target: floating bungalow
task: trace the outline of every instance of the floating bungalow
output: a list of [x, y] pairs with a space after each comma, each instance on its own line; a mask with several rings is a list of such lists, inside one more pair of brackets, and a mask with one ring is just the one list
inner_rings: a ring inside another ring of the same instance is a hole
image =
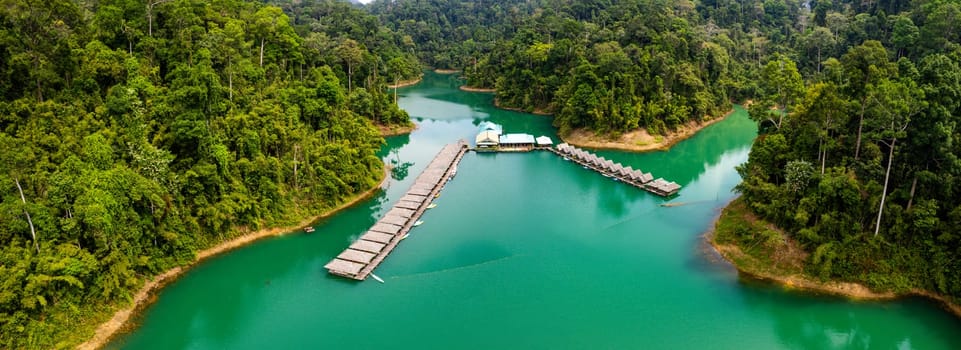
[[465, 140], [445, 146], [435, 157], [424, 172], [418, 177], [405, 195], [400, 198], [395, 206], [391, 209], [363, 235], [325, 266], [331, 274], [363, 281], [369, 275], [378, 278], [371, 273], [408, 234], [411, 228], [424, 222], [418, 219], [430, 205], [430, 198], [436, 197], [456, 171], [457, 165], [466, 151], [468, 146]]
[[651, 174], [633, 168], [629, 166], [625, 167], [620, 164], [564, 143], [563, 143], [554, 148], [545, 148], [556, 154], [576, 162], [587, 168], [591, 169], [600, 173], [606, 177], [610, 177], [661, 196], [671, 196], [675, 194], [679, 191], [681, 186], [676, 183], [667, 181], [661, 178], [655, 180]]
[[549, 148], [553, 146], [553, 142], [551, 138], [546, 136], [540, 136], [535, 139], [535, 146], [538, 148]]
[[500, 135], [498, 151], [529, 151], [533, 149], [536, 142], [534, 136], [529, 134], [515, 133], [511, 134]]
[[553, 146], [553, 142], [551, 138], [546, 136], [541, 136], [536, 138], [532, 135], [523, 133], [512, 133], [504, 134], [501, 126], [490, 122], [483, 122], [475, 139], [475, 145], [474, 150], [480, 152], [524, 152], [536, 149], [549, 149]]

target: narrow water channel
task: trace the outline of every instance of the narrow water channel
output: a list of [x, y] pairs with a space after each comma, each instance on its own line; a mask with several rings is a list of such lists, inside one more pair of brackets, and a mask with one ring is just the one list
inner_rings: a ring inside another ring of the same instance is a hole
[[400, 90], [400, 103], [420, 126], [413, 134], [388, 138], [381, 157], [395, 166], [388, 188], [375, 197], [319, 223], [314, 234], [297, 233], [266, 240], [207, 261], [164, 290], [140, 319], [141, 327], [109, 344], [108, 349], [253, 349], [276, 348], [346, 349], [637, 348], [666, 349], [833, 349], [838, 348], [961, 349], [961, 322], [929, 302], [917, 299], [881, 303], [852, 301], [786, 291], [774, 286], [740, 281], [735, 271], [703, 245], [702, 236], [721, 207], [734, 197], [731, 189], [741, 180], [733, 168], [745, 161], [757, 128], [742, 110], [666, 152], [639, 154], [600, 150], [602, 156], [681, 184], [683, 189], [672, 201], [686, 204], [662, 208], [662, 198], [603, 177], [546, 152], [511, 154], [466, 154], [457, 174], [408, 238], [375, 271], [386, 283], [358, 282], [329, 275], [323, 267], [389, 209], [443, 145], [462, 138], [472, 141], [482, 120], [502, 124], [505, 131], [557, 137], [550, 118], [495, 109], [490, 95], [458, 91], [456, 77], [428, 73], [421, 84]]

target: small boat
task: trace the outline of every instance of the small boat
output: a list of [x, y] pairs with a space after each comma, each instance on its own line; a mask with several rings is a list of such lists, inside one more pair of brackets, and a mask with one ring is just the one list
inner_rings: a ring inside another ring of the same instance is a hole
[[315, 228], [311, 226], [309, 226], [304, 229], [304, 231], [307, 233], [311, 233], [315, 231]]
[[410, 234], [408, 234], [410, 233], [406, 234], [401, 238], [402, 240], [408, 238]]
[[603, 176], [607, 178], [610, 178], [611, 176], [611, 175], [604, 173], [602, 173], [602, 177]]
[[371, 272], [370, 276], [380, 283], [384, 283], [384, 280], [372, 273]]
[[432, 203], [427, 206], [427, 209], [432, 209], [436, 207], [437, 205], [436, 203]]
[[565, 161], [569, 161], [571, 160], [567, 157], [563, 157], [563, 158]]
[[616, 177], [615, 178], [614, 176], [613, 181], [618, 182], [620, 181], [620, 179]]
[[415, 227], [420, 225], [424, 223], [424, 221], [420, 220], [416, 221], [413, 225], [414, 227], [415, 225]]
[[586, 166], [582, 166], [584, 170], [585, 169], [590, 169]]

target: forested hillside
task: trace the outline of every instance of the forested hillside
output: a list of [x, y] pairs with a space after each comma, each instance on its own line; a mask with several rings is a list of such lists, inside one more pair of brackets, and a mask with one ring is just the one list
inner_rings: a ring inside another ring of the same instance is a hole
[[296, 21], [278, 7], [249, 1], [152, 0], [48, 1], [3, 0], [0, 9], [0, 262], [0, 348], [52, 348], [75, 344], [112, 311], [109, 306], [128, 299], [147, 277], [193, 260], [195, 252], [238, 234], [270, 226], [296, 222], [329, 209], [374, 186], [383, 173], [383, 164], [375, 155], [383, 141], [372, 124], [409, 124], [409, 119], [385, 92], [387, 77], [404, 78], [420, 74], [401, 45], [402, 37], [378, 25], [374, 17], [333, 1], [302, 8], [284, 3]]
[[[834, 4], [817, 3], [805, 29], [784, 42], [784, 48], [761, 64], [757, 103], [750, 110], [763, 129], [751, 152], [749, 161], [738, 169], [745, 181], [737, 187], [750, 209], [788, 232], [809, 253], [807, 271], [814, 276], [859, 282], [884, 290], [922, 289], [961, 298], [961, 134], [957, 126], [961, 120], [961, 5], [956, 1], [896, 1], [867, 4], [847, 1]], [[777, 248], [780, 243], [773, 231], [740, 233], [744, 242]]]
[[[814, 276], [861, 282], [880, 289], [923, 289], [961, 298], [961, 135], [958, 131], [961, 108], [961, 2], [955, 0], [881, 1], [714, 0], [692, 1], [637, 0], [621, 1], [512, 1], [399, 0], [377, 2], [372, 8], [394, 28], [425, 42], [419, 56], [436, 66], [462, 68], [470, 85], [496, 88], [500, 106], [552, 112], [562, 134], [580, 127], [611, 136], [641, 127], [657, 134], [687, 122], [720, 115], [733, 102], [751, 100], [751, 114], [761, 125], [761, 134], [741, 171], [744, 181], [738, 188], [751, 210], [782, 228], [808, 252], [807, 269]], [[777, 247], [780, 243], [776, 233], [743, 231], [741, 236], [747, 244]]]
[[641, 127], [658, 135], [690, 121], [700, 121], [719, 116], [728, 110], [731, 99], [742, 99], [751, 90], [749, 64], [764, 57], [750, 46], [751, 37], [741, 23], [727, 23], [730, 28], [722, 28], [713, 19], [704, 19], [692, 1], [581, 1], [547, 0], [525, 2], [509, 1], [472, 2], [435, 0], [376, 1], [372, 9], [399, 31], [426, 42], [420, 46], [422, 59], [437, 66], [451, 66], [463, 69], [469, 85], [496, 89], [500, 106], [553, 113], [562, 134], [578, 128], [586, 128], [605, 135], [615, 135]]
[[[469, 85], [496, 89], [500, 106], [551, 112], [562, 134], [581, 128], [610, 136], [643, 128], [654, 134], [722, 115], [733, 102], [747, 101], [762, 130], [746, 164], [740, 167], [742, 198], [757, 215], [778, 225], [808, 253], [806, 270], [817, 277], [863, 282], [878, 289], [923, 289], [961, 298], [961, 178], [961, 0], [812, 1], [786, 0], [591, 0], [379, 0], [365, 7], [334, 0], [272, 0], [265, 3], [239, 0], [0, 0], [0, 315], [0, 348], [48, 348], [74, 345], [86, 331], [151, 275], [193, 260], [195, 252], [243, 232], [295, 221], [326, 210], [371, 187], [384, 171], [375, 153], [383, 140], [373, 125], [408, 125], [409, 119], [387, 92], [386, 83], [418, 78], [422, 66], [462, 69]], [[775, 249], [784, 243], [775, 231], [739, 232], [742, 243]]]

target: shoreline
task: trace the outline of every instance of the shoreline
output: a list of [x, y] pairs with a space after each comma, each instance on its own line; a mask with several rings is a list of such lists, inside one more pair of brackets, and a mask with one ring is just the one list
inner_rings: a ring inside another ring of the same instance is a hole
[[[735, 112], [734, 107], [722, 116], [699, 122], [695, 121], [688, 122], [675, 131], [661, 137], [661, 141], [656, 141], [658, 137], [648, 134], [646, 129], [640, 129], [623, 134], [619, 140], [610, 140], [599, 137], [592, 132], [582, 128], [575, 130], [567, 136], [558, 135], [562, 141], [574, 146], [598, 149], [617, 150], [635, 152], [645, 152], [663, 150], [668, 150], [676, 144], [693, 136], [703, 129], [718, 122], [724, 120]], [[551, 116], [554, 114], [538, 109], [530, 112], [519, 108], [502, 106], [496, 98], [492, 101], [494, 106], [500, 109], [544, 116]], [[496, 89], [477, 88], [465, 85], [461, 85], [458, 89], [468, 92], [494, 93]], [[647, 141], [655, 140], [653, 142], [646, 142], [639, 144], [637, 138]]]
[[389, 84], [386, 86], [390, 89], [393, 89], [410, 86], [414, 85], [422, 81], [423, 80], [423, 76], [421, 74], [421, 76], [415, 79], [407, 80], [401, 80], [401, 81], [394, 84]]
[[743, 252], [736, 243], [718, 243], [716, 239], [717, 224], [724, 213], [739, 198], [735, 198], [719, 210], [709, 228], [702, 236], [720, 257], [736, 269], [739, 275], [755, 280], [773, 284], [785, 289], [807, 293], [832, 295], [856, 301], [891, 301], [909, 297], [923, 297], [937, 302], [941, 308], [955, 316], [961, 319], [961, 305], [954, 303], [946, 296], [925, 290], [915, 289], [905, 293], [890, 292], [876, 292], [864, 285], [859, 283], [832, 280], [826, 281], [820, 281], [805, 275], [783, 271], [767, 271], [737, 263], [740, 261], [749, 260], [756, 263], [757, 258]]
[[448, 75], [458, 73], [462, 71], [455, 69], [446, 69], [436, 68], [432, 70], [434, 71], [433, 72], [437, 74]]
[[135, 293], [131, 305], [115, 311], [112, 317], [98, 326], [92, 336], [86, 341], [76, 346], [75, 349], [91, 350], [100, 349], [107, 345], [113, 338], [131, 327], [131, 321], [155, 301], [157, 293], [167, 285], [175, 281], [191, 268], [208, 259], [266, 238], [284, 235], [301, 229], [317, 221], [331, 216], [369, 198], [382, 189], [385, 183], [389, 181], [388, 168], [385, 166], [381, 181], [376, 185], [345, 202], [323, 213], [304, 219], [296, 225], [261, 229], [220, 243], [212, 247], [199, 251], [193, 261], [186, 265], [172, 268], [145, 281], [144, 285]]
[[416, 123], [411, 122], [410, 126], [392, 126], [376, 124], [375, 125], [379, 132], [382, 137], [396, 136], [399, 135], [410, 134], [419, 127]]
[[460, 90], [468, 92], [492, 93], [496, 92], [496, 89], [492, 88], [485, 88], [473, 87], [465, 85], [458, 86]]
[[543, 116], [553, 116], [553, 114], [540, 109], [536, 109], [529, 112], [520, 108], [512, 107], [505, 107], [500, 104], [498, 99], [495, 98], [493, 103], [495, 107], [505, 110], [518, 112], [531, 114]]
[[733, 108], [722, 116], [701, 122], [692, 121], [682, 125], [677, 131], [670, 132], [666, 135], [658, 136], [651, 135], [643, 128], [623, 134], [618, 140], [611, 140], [600, 137], [594, 133], [582, 128], [574, 130], [568, 136], [561, 136], [562, 141], [575, 146], [580, 147], [638, 152], [659, 151], [668, 150], [676, 144], [693, 136], [705, 128], [723, 120], [734, 113]]

